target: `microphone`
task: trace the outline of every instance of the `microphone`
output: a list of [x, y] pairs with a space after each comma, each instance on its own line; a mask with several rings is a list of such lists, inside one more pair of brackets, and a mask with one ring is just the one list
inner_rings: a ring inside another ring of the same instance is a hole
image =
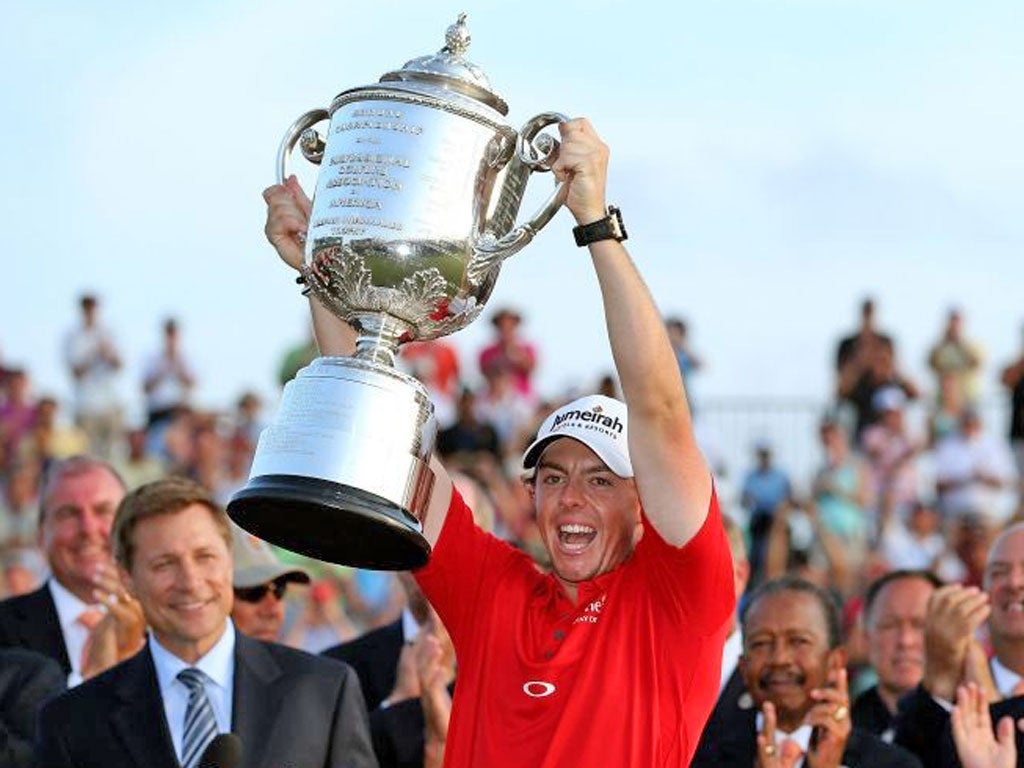
[[207, 746], [199, 760], [196, 768], [240, 768], [242, 761], [242, 742], [236, 734], [228, 732], [216, 735]]

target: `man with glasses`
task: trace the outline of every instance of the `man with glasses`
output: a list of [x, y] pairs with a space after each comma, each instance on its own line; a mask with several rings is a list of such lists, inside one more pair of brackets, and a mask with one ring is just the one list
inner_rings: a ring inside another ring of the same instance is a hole
[[233, 525], [232, 551], [234, 560], [233, 580], [234, 600], [231, 615], [237, 629], [248, 636], [271, 642], [279, 642], [285, 615], [284, 597], [289, 583], [308, 584], [311, 578], [305, 570], [281, 563], [267, 543]]

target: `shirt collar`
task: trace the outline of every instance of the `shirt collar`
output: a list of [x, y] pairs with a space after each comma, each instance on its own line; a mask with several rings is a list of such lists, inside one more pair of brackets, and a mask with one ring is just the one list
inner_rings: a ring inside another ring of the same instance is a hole
[[727, 638], [723, 647], [721, 671], [721, 687], [723, 689], [737, 667], [739, 659], [742, 654], [742, 635], [738, 626]]
[[1002, 664], [997, 657], [993, 657], [991, 661], [991, 669], [995, 685], [997, 689], [1004, 697], [1008, 698], [1012, 696], [1015, 688], [1021, 681], [1022, 677]]
[[[786, 733], [782, 729], [777, 727], [774, 734], [776, 746], [781, 747], [782, 743], [787, 739], [796, 742], [806, 756], [809, 749], [809, 744], [813, 729], [811, 725], [804, 723], [791, 733]], [[759, 710], [756, 714], [756, 729], [759, 733], [763, 727], [763, 715]]]
[[417, 637], [420, 631], [420, 625], [410, 610], [406, 608], [402, 610], [401, 618], [401, 622], [403, 638], [404, 643], [412, 643]]
[[161, 691], [166, 692], [173, 684], [185, 685], [177, 680], [177, 675], [186, 668], [195, 667], [204, 673], [212, 682], [225, 691], [232, 690], [234, 667], [235, 631], [232, 620], [228, 619], [223, 634], [211, 649], [202, 657], [193, 664], [186, 663], [161, 645], [153, 633], [149, 635], [149, 645]]
[[55, 578], [51, 577], [47, 582], [58, 616], [60, 626], [65, 630], [76, 622], [83, 612], [93, 607], [84, 602], [58, 582]]

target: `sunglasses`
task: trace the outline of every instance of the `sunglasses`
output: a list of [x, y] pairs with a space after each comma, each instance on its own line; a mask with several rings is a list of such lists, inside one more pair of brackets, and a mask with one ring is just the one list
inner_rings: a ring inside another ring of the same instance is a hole
[[287, 588], [287, 581], [275, 581], [270, 583], [252, 587], [234, 588], [234, 594], [236, 598], [242, 601], [252, 603], [259, 603], [270, 591], [274, 595], [275, 599], [279, 601], [283, 599]]

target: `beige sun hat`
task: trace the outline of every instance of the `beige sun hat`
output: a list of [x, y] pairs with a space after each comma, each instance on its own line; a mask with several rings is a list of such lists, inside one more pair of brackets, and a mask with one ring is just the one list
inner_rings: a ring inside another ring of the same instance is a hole
[[288, 581], [305, 584], [310, 582], [310, 575], [303, 569], [282, 563], [277, 557], [268, 543], [232, 524], [232, 552], [234, 563], [233, 586], [238, 589], [259, 586], [286, 577]]

